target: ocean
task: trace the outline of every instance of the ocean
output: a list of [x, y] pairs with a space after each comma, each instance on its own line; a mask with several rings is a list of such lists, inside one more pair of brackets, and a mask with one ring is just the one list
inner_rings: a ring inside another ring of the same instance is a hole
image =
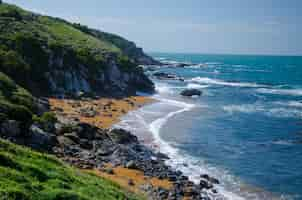
[[[166, 162], [174, 168], [182, 171], [194, 181], [198, 181], [200, 174], [207, 173], [219, 179], [221, 183], [216, 189], [228, 199], [246, 199], [250, 200], [283, 199], [302, 199], [302, 57], [280, 56], [219, 55], [178, 54], [168, 53], [154, 53], [150, 55], [159, 60], [172, 63], [182, 62], [191, 63], [188, 67], [175, 67], [169, 66], [153, 69], [157, 71], [171, 73], [183, 77], [184, 81], [153, 79], [157, 93], [152, 96], [157, 101], [138, 110], [129, 113], [116, 125], [130, 130], [153, 148], [167, 154], [171, 158]], [[186, 88], [196, 88], [202, 91], [202, 96], [192, 98], [182, 97], [179, 93]]]

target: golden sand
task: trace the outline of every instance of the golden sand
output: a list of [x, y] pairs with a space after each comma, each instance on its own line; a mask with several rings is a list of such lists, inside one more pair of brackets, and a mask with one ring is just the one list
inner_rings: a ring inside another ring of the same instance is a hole
[[[99, 176], [112, 181], [116, 183], [130, 191], [136, 193], [142, 193], [140, 186], [149, 184], [155, 187], [160, 187], [168, 190], [172, 188], [173, 184], [169, 180], [165, 179], [160, 179], [153, 177], [148, 177], [144, 176], [143, 172], [142, 172], [138, 170], [129, 169], [122, 167], [115, 167], [117, 168], [113, 168], [113, 174], [109, 174], [105, 172], [96, 169], [91, 171], [95, 174]], [[135, 184], [131, 185], [129, 183], [130, 180]]]
[[[153, 99], [148, 97], [138, 96], [128, 97], [130, 98], [117, 99], [103, 98], [96, 100], [78, 100], [58, 99], [50, 98], [49, 101], [51, 106], [51, 110], [55, 112], [58, 116], [62, 116], [79, 120], [81, 122], [85, 122], [100, 128], [110, 128], [114, 124], [118, 122], [123, 115], [132, 110], [134, 110], [144, 105], [153, 101]], [[87, 112], [87, 110], [95, 114], [89, 115], [82, 114], [83, 112]]]

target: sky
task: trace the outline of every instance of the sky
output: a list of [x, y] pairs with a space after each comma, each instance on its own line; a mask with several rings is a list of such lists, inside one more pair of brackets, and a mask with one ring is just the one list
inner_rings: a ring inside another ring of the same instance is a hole
[[148, 52], [168, 52], [191, 53], [244, 54], [267, 54], [290, 55], [302, 55], [302, 11], [302, 0], [105, 0], [21, 0], [4, 0], [4, 2], [16, 4], [32, 11], [53, 16], [60, 17], [73, 22], [77, 22], [95, 28], [120, 35], [134, 42]]

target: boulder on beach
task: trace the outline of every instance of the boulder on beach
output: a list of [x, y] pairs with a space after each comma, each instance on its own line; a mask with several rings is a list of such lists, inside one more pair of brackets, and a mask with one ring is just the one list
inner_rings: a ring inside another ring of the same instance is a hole
[[201, 96], [202, 92], [200, 90], [196, 89], [185, 89], [187, 90], [183, 90], [180, 94], [183, 96], [189, 96], [187, 97], [196, 96]]

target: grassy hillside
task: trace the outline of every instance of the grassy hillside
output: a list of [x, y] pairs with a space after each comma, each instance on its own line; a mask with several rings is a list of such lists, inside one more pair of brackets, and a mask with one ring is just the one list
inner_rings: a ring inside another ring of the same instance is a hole
[[7, 76], [4, 73], [0, 72], [0, 123], [7, 118], [23, 122], [23, 125], [25, 125], [31, 121], [33, 112], [35, 111], [35, 107], [34, 100], [33, 96], [26, 90], [18, 85], [11, 79]]
[[[112, 62], [116, 63], [121, 71], [136, 73], [139, 78], [143, 76], [138, 67], [137, 57], [145, 56], [139, 48], [136, 48], [135, 44], [115, 35], [90, 29], [88, 27], [77, 24], [73, 24], [61, 19], [37, 14], [22, 9], [13, 5], [2, 3], [0, 6], [0, 70], [9, 76], [19, 84], [34, 93], [45, 95], [50, 93], [50, 75], [60, 78], [59, 76], [53, 75], [59, 71], [78, 71], [86, 80], [92, 87], [98, 83], [99, 88], [103, 83], [99, 83], [101, 75], [106, 67], [112, 65]], [[56, 80], [57, 85], [63, 85], [64, 78], [61, 80]]]
[[83, 173], [78, 170], [64, 164], [55, 157], [35, 152], [26, 148], [12, 144], [3, 140], [0, 140], [0, 199], [7, 200], [13, 199], [20, 200], [32, 199], [49, 200], [73, 200], [77, 199], [102, 200], [125, 199], [137, 199], [126, 192], [113, 183], [90, 174]]

